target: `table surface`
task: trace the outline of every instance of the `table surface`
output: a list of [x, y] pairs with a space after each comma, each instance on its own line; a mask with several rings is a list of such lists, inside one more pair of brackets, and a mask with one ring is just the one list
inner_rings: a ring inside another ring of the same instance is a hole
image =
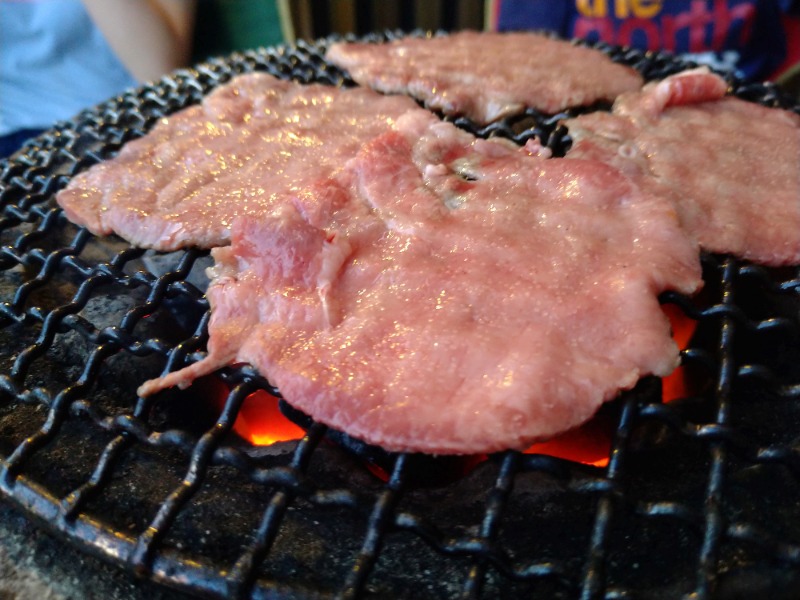
[[0, 500], [0, 600], [187, 600], [191, 597], [145, 581], [138, 580], [120, 569], [80, 552], [33, 523], [5, 500]]

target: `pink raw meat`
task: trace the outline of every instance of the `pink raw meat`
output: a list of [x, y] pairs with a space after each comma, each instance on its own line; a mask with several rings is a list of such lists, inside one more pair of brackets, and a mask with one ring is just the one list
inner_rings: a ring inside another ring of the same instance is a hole
[[725, 95], [727, 86], [724, 80], [706, 70], [694, 70], [648, 85], [639, 93], [624, 94], [617, 99], [611, 113], [592, 113], [564, 121], [574, 142], [568, 157], [598, 159], [618, 168], [642, 186], [674, 203], [684, 228], [708, 251], [731, 254], [765, 265], [800, 264], [800, 116], [789, 111], [766, 107]]
[[453, 454], [488, 452], [528, 446], [532, 441], [552, 436], [586, 421], [604, 401], [631, 387], [644, 374], [668, 375], [678, 363], [678, 351], [656, 296], [667, 288], [692, 294], [701, 284], [697, 248], [680, 229], [671, 205], [643, 194], [615, 170], [595, 161], [538, 158], [506, 142], [479, 140], [428, 114], [410, 113], [400, 119], [395, 130], [374, 140], [336, 177], [321, 181], [306, 193], [287, 196], [267, 217], [235, 220], [231, 246], [214, 250], [214, 279], [207, 293], [212, 307], [209, 350], [206, 360], [143, 385], [138, 392], [145, 396], [169, 386], [186, 384], [226, 364], [250, 362], [276, 385], [289, 403], [320, 421], [387, 450]]
[[307, 85], [279, 80], [262, 72], [239, 77], [212, 92], [203, 102], [161, 120], [148, 135], [125, 145], [116, 158], [101, 163], [75, 177], [56, 198], [70, 220], [100, 235], [116, 233], [135, 245], [168, 251], [187, 246], [212, 247], [229, 244], [231, 222], [238, 216], [252, 215], [269, 210], [274, 200], [288, 190], [300, 190], [308, 183], [335, 171], [357, 153], [363, 143], [388, 130], [391, 123], [407, 110], [422, 110], [409, 98], [383, 96], [366, 89], [342, 89], [317, 84]]
[[325, 58], [347, 70], [356, 82], [386, 93], [406, 93], [424, 102], [427, 107], [452, 115], [464, 115], [479, 123], [487, 123], [532, 107], [547, 113], [555, 113], [567, 107], [588, 105], [600, 100], [611, 101], [622, 92], [640, 89], [643, 79], [633, 68], [614, 63], [600, 51], [534, 33], [497, 33], [465, 31], [449, 35], [430, 38], [403, 38], [382, 44], [358, 43], [338, 43], [330, 46]]

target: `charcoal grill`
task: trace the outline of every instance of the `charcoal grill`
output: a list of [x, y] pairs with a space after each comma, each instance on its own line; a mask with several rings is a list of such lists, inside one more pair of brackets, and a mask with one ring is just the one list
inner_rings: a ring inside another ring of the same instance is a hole
[[[700, 300], [669, 294], [662, 298], [698, 321], [698, 330], [682, 358], [695, 377], [694, 394], [664, 405], [658, 379], [649, 378], [602, 410], [615, 426], [608, 467], [592, 467], [549, 456], [508, 452], [492, 456], [467, 473], [444, 475], [453, 465], [425, 456], [380, 454], [308, 420], [304, 439], [256, 449], [231, 432], [244, 398], [257, 389], [277, 392], [251, 368], [227, 368], [218, 375], [231, 387], [220, 413], [201, 400], [197, 388], [138, 399], [134, 389], [145, 379], [203, 357], [208, 306], [195, 281], [206, 255], [193, 249], [175, 254], [165, 270], [154, 270], [146, 252], [113, 238], [99, 239], [67, 222], [52, 197], [76, 173], [116, 153], [126, 141], [143, 135], [160, 117], [193, 103], [238, 73], [262, 69], [284, 78], [353, 86], [352, 80], [322, 59], [328, 40], [231, 55], [179, 72], [86, 111], [41, 136], [0, 167], [0, 270], [0, 495], [80, 551], [94, 554], [136, 575], [203, 597], [260, 598], [692, 598], [796, 597], [800, 586], [800, 403], [798, 269], [764, 269], [726, 257], [704, 256], [706, 290]], [[554, 117], [532, 112], [480, 128], [461, 118], [455, 123], [482, 136], [500, 135], [522, 143], [536, 134], [560, 154], [570, 143]], [[598, 45], [601, 50], [654, 80], [690, 66], [672, 57]], [[739, 97], [800, 111], [769, 85], [732, 82]], [[384, 482], [366, 467], [375, 459], [388, 471]], [[389, 32], [368, 38], [378, 41], [401, 34]]]

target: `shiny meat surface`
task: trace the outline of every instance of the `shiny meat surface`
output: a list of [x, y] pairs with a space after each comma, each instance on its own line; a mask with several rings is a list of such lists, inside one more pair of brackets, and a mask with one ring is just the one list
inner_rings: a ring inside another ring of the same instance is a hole
[[394, 131], [374, 139], [337, 177], [319, 181], [307, 194], [288, 195], [269, 216], [235, 220], [231, 246], [215, 250], [214, 280], [207, 293], [212, 307], [208, 358], [139, 388], [144, 396], [173, 385], [183, 385], [223, 365], [248, 361], [278, 386], [285, 400], [318, 420], [387, 450], [458, 454], [521, 448], [580, 424], [622, 389], [632, 387], [643, 374], [667, 375], [678, 364], [678, 351], [656, 297], [665, 288], [693, 293], [701, 284], [697, 247], [682, 233], [671, 205], [644, 195], [616, 170], [594, 161], [537, 158], [507, 142], [479, 140], [428, 114], [416, 112], [401, 117]]
[[287, 190], [301, 189], [312, 181], [332, 173], [358, 152], [364, 142], [388, 130], [391, 123], [406, 110], [421, 110], [411, 98], [386, 97], [366, 89], [342, 89], [317, 84], [307, 85], [279, 80], [265, 73], [246, 74], [215, 90], [199, 105], [193, 106], [162, 120], [144, 137], [126, 144], [115, 158], [96, 165], [74, 178], [56, 198], [70, 220], [100, 235], [116, 233], [135, 245], [167, 251], [187, 246], [212, 247], [229, 244], [231, 222], [238, 216], [252, 216], [270, 210], [273, 201]]
[[565, 121], [574, 143], [568, 157], [599, 159], [615, 166], [652, 193], [668, 199], [676, 206], [684, 228], [708, 251], [729, 254], [766, 265], [800, 264], [800, 116], [783, 110], [765, 107], [725, 95], [727, 85], [722, 79], [706, 71], [694, 70], [647, 86], [639, 93], [626, 94], [618, 98], [611, 113], [592, 113]]
[[386, 93], [404, 93], [423, 101], [427, 107], [451, 115], [464, 115], [479, 123], [487, 123], [532, 107], [547, 113], [555, 113], [567, 107], [589, 105], [599, 100], [611, 101], [622, 92], [639, 89], [643, 80], [635, 70], [615, 63], [599, 51], [533, 33], [494, 33], [465, 31], [446, 36], [430, 38], [405, 38], [382, 44], [358, 43], [339, 43], [332, 45], [326, 54], [326, 59], [347, 70], [356, 82]]

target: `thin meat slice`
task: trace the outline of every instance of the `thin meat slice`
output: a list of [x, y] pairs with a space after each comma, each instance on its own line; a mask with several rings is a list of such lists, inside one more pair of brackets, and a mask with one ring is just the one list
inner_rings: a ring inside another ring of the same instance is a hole
[[407, 110], [422, 110], [410, 98], [386, 97], [366, 89], [341, 89], [318, 84], [306, 85], [280, 80], [265, 73], [246, 74], [215, 90], [202, 102], [161, 120], [145, 137], [126, 144], [115, 158], [96, 165], [75, 177], [56, 198], [70, 220], [101, 236], [116, 233], [137, 246], [169, 251], [188, 246], [209, 248], [229, 243], [231, 222], [238, 216], [252, 216], [269, 210], [276, 197], [335, 171], [356, 154], [364, 142], [388, 130], [392, 122]]
[[568, 157], [598, 159], [618, 168], [642, 186], [673, 203], [678, 211], [683, 226], [707, 251], [729, 254], [766, 265], [800, 264], [800, 116], [785, 110], [766, 107], [725, 95], [727, 86], [724, 80], [706, 70], [694, 70], [648, 85], [639, 93], [624, 94], [617, 99], [611, 113], [588, 114], [564, 121], [574, 142]]
[[212, 307], [209, 353], [205, 360], [141, 386], [142, 396], [173, 385], [186, 386], [195, 378], [226, 364], [249, 362], [274, 383], [288, 402], [320, 421], [387, 450], [456, 454], [523, 448], [535, 440], [552, 436], [588, 420], [600, 405], [647, 374], [667, 375], [678, 364], [679, 354], [656, 296], [666, 288], [692, 294], [701, 283], [697, 248], [682, 231], [670, 204], [644, 195], [615, 170], [598, 162], [539, 158], [506, 142], [479, 140], [430, 115], [409, 113], [399, 120], [395, 130], [372, 141], [337, 177], [318, 182], [307, 194], [289, 195], [268, 217], [235, 221], [231, 246], [214, 250], [214, 278], [207, 294]]
[[488, 123], [503, 117], [519, 113], [529, 106], [551, 114], [568, 107], [589, 105], [601, 100], [612, 101], [621, 93], [641, 88], [643, 78], [632, 68], [615, 63], [600, 51], [536, 33], [497, 33], [465, 31], [445, 36], [420, 38], [406, 37], [382, 44], [359, 42], [333, 44], [326, 53], [326, 59], [347, 70], [356, 82], [386, 93], [404, 93], [423, 101], [427, 107], [452, 115], [464, 115], [479, 123]]

